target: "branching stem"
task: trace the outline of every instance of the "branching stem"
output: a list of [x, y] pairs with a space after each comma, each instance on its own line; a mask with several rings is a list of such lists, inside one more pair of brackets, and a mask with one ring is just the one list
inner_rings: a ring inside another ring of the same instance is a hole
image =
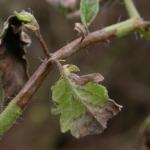
[[[65, 46], [61, 48], [54, 53], [49, 58], [49, 53], [48, 48], [40, 33], [38, 36], [37, 36], [43, 48], [46, 57], [42, 63], [37, 69], [33, 75], [31, 76], [29, 80], [23, 88], [17, 95], [9, 104], [5, 109], [0, 115], [0, 135], [3, 135], [16, 121], [16, 120], [23, 111], [31, 99], [32, 97], [41, 85], [45, 78], [49, 73], [51, 70], [51, 68], [53, 61], [58, 60], [64, 59], [69, 57], [73, 54], [78, 52], [80, 50], [90, 45], [92, 45], [98, 42], [104, 41], [110, 39], [114, 37], [121, 37], [126, 35], [131, 32], [142, 28], [146, 28], [150, 26], [150, 22], [144, 21], [140, 18], [138, 19], [134, 17], [126, 21], [112, 25], [101, 30], [96, 31], [89, 34], [85, 38], [82, 42], [80, 38], [77, 39], [69, 43]], [[137, 16], [137, 13], [132, 5], [133, 5], [132, 1], [130, 0], [125, 0], [126, 4], [131, 16]], [[129, 8], [129, 4], [131, 5]], [[131, 8], [133, 9], [131, 12]]]

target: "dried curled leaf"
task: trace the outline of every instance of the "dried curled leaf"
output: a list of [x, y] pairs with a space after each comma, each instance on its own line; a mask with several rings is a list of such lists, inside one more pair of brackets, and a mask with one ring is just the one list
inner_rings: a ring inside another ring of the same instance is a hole
[[101, 74], [97, 73], [92, 73], [87, 75], [79, 76], [77, 74], [71, 73], [70, 72], [69, 77], [75, 81], [76, 83], [76, 84], [80, 85], [84, 85], [89, 82], [93, 82], [98, 83], [104, 80], [104, 78]]
[[53, 87], [52, 90], [52, 98], [55, 107], [51, 110], [55, 114], [60, 114], [60, 118], [61, 132], [65, 132], [70, 130], [71, 134], [77, 138], [92, 134], [98, 134], [104, 131], [104, 130], [107, 126], [107, 124], [108, 120], [114, 116], [121, 110], [122, 106], [119, 105], [112, 100], [109, 99], [108, 93], [105, 87], [99, 84], [98, 83], [103, 80], [103, 76], [98, 73], [88, 74], [90, 75], [79, 76], [74, 72], [79, 70], [73, 65], [66, 65], [62, 67], [60, 64], [59, 66], [62, 76], [56, 83]]
[[4, 27], [1, 33], [0, 56], [0, 68], [2, 84], [4, 92], [4, 105], [8, 104], [9, 101], [17, 94], [27, 81], [28, 79], [27, 67], [27, 63], [25, 55], [25, 47], [29, 44], [31, 43], [30, 37], [23, 31], [24, 27], [26, 28], [25, 25], [32, 24], [33, 20], [32, 21], [31, 14], [29, 18], [29, 13], [26, 13], [26, 17], [24, 11], [20, 13], [15, 13], [14, 15], [10, 16], [4, 24]]
[[87, 28], [83, 25], [80, 23], [75, 23], [75, 25], [74, 30], [77, 31], [79, 36], [81, 36], [81, 43], [83, 41], [86, 36], [87, 36], [89, 32]]

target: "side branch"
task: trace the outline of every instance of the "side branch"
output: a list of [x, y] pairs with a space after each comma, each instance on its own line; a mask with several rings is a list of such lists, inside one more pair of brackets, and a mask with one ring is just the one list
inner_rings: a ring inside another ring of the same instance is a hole
[[128, 13], [131, 18], [135, 17], [136, 18], [140, 18], [140, 15], [137, 10], [133, 2], [133, 0], [124, 0], [125, 5]]
[[81, 42], [81, 39], [79, 38], [71, 42], [57, 51], [48, 59], [46, 58], [31, 77], [24, 87], [10, 103], [0, 115], [0, 134], [1, 136], [14, 124], [16, 120], [23, 111], [26, 105], [28, 104], [32, 97], [41, 85], [43, 81], [48, 74], [51, 70], [52, 64], [54, 60], [58, 60], [70, 57], [73, 54], [86, 47], [90, 45], [92, 45], [98, 42], [104, 41], [108, 39], [110, 39], [114, 37], [120, 37], [124, 36], [129, 33], [138, 29], [150, 27], [150, 23], [149, 22], [145, 22], [140, 19], [137, 19], [133, 18], [126, 21], [105, 28], [91, 33]]
[[48, 58], [50, 57], [50, 53], [46, 43], [45, 42], [41, 33], [39, 29], [35, 34], [40, 43], [44, 53], [45, 57]]

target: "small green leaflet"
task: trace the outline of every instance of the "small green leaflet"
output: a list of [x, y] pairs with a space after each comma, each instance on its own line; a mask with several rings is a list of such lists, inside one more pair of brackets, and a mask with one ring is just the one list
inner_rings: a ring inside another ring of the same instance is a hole
[[19, 13], [15, 11], [14, 13], [18, 20], [19, 20], [25, 23], [31, 23], [33, 19], [32, 20], [33, 16], [31, 13], [24, 11], [23, 11]]
[[87, 27], [91, 24], [96, 17], [99, 11], [99, 0], [81, 0], [80, 5], [81, 20], [83, 24]]
[[54, 105], [52, 109], [52, 113], [55, 114], [60, 115], [60, 122], [61, 130], [63, 133], [69, 131], [69, 129], [71, 133], [74, 137], [79, 138], [87, 135], [98, 134], [102, 132], [107, 126], [107, 121], [114, 116], [121, 110], [122, 106], [119, 105], [112, 100], [109, 99], [108, 93], [106, 88], [98, 83], [99, 82], [103, 80], [103, 78], [100, 74], [96, 73], [86, 75], [82, 76], [78, 76], [78, 75], [74, 73], [79, 70], [76, 66], [72, 65], [66, 65], [64, 66], [60, 66], [61, 77], [60, 78], [55, 84], [52, 88], [52, 98]]
[[15, 11], [14, 13], [17, 19], [24, 23], [24, 26], [28, 29], [32, 31], [36, 31], [39, 30], [39, 25], [33, 14], [29, 13], [31, 12], [23, 11], [19, 12], [19, 13]]

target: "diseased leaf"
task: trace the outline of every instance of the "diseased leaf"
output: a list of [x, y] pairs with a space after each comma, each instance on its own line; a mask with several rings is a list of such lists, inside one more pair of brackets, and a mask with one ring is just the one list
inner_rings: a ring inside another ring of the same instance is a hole
[[77, 138], [82, 137], [88, 135], [90, 135], [99, 134], [103, 132], [106, 127], [107, 129], [107, 121], [117, 114], [120, 110], [121, 108], [122, 107], [114, 102], [115, 101], [110, 100], [102, 107], [93, 107], [89, 105], [87, 106], [90, 112], [86, 112], [83, 116], [79, 117], [73, 121], [73, 125], [71, 131], [72, 135], [73, 135]]
[[96, 17], [99, 11], [99, 0], [81, 0], [80, 5], [81, 20], [83, 24], [87, 27], [91, 24]]
[[16, 13], [8, 18], [6, 22], [4, 23], [4, 27], [1, 33], [0, 56], [0, 68], [2, 84], [3, 89], [4, 93], [4, 100], [3, 105], [7, 105], [10, 100], [17, 94], [27, 81], [28, 79], [27, 67], [27, 63], [25, 55], [25, 47], [29, 44], [31, 43], [30, 37], [26, 34], [23, 30], [25, 26], [24, 25], [32, 22], [31, 17], [30, 20], [26, 17], [21, 18], [21, 15], [25, 14], [24, 10], [22, 13]]
[[78, 70], [76, 69], [69, 69], [72, 68], [78, 68], [73, 65], [67, 65], [63, 66], [59, 65], [60, 70], [62, 75], [61, 77], [52, 88], [52, 99], [54, 103], [54, 107], [51, 111], [55, 114], [60, 114], [60, 118], [61, 132], [65, 132], [70, 130], [71, 134], [77, 138], [78, 138], [91, 134], [98, 134], [102, 132], [107, 126], [107, 121], [114, 116], [121, 110], [122, 106], [119, 105], [112, 100], [109, 99], [108, 93], [106, 88], [98, 83], [103, 80], [103, 76], [97, 73], [81, 76], [81, 77], [74, 73], [72, 73]]

